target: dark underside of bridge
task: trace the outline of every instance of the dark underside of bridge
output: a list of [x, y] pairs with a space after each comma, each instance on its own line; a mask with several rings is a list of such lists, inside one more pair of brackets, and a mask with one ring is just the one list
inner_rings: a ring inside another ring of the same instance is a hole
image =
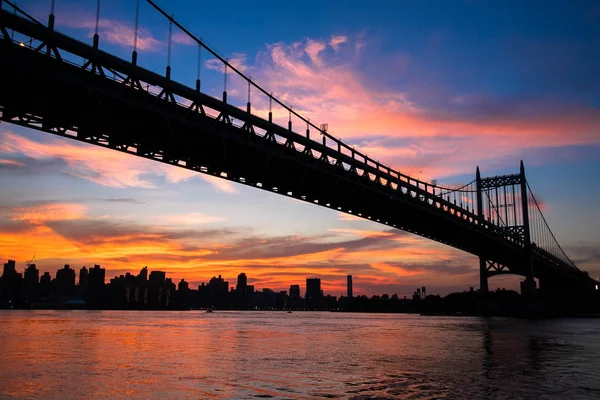
[[[527, 266], [522, 245], [510, 241], [497, 232], [473, 221], [469, 215], [450, 213], [443, 204], [425, 200], [418, 194], [404, 193], [369, 177], [298, 150], [288, 145], [227, 122], [227, 118], [218, 119], [101, 75], [5, 40], [0, 40], [0, 110], [5, 121], [175, 165], [227, 179], [304, 201], [357, 215], [423, 236], [507, 266], [512, 274], [526, 275]], [[98, 65], [108, 66], [126, 76], [159, 83], [170, 92], [185, 96], [189, 100], [266, 131], [320, 154], [334, 150], [227, 104], [88, 46], [81, 44], [71, 50]], [[581, 280], [580, 271], [570, 271], [550, 265], [541, 258], [533, 257], [534, 275], [544, 281], [560, 282]], [[57, 48], [72, 45], [54, 37]], [[281, 211], [265, 209], [265, 214]]]

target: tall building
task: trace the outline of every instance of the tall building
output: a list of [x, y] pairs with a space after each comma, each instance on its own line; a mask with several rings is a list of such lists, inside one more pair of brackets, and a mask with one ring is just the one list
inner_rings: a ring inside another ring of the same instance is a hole
[[80, 293], [84, 293], [87, 292], [88, 288], [88, 277], [89, 273], [87, 268], [85, 267], [87, 266], [83, 266], [80, 270], [79, 275], [79, 287]]
[[313, 310], [321, 308], [322, 291], [321, 290], [321, 282], [320, 278], [306, 278], [306, 290], [305, 299], [306, 307]]
[[16, 272], [16, 265], [14, 260], [8, 260], [8, 262], [4, 264], [4, 268], [2, 276], [0, 280], [0, 305], [4, 307], [14, 308], [19, 306], [20, 295], [22, 280], [21, 274]]
[[161, 285], [165, 282], [166, 278], [166, 273], [163, 271], [151, 271], [148, 280], [151, 285]]
[[88, 282], [89, 292], [101, 290], [105, 283], [105, 276], [106, 270], [98, 265], [94, 265], [94, 267], [89, 270]]
[[248, 306], [248, 292], [247, 277], [245, 273], [239, 273], [237, 280], [235, 300], [235, 305], [237, 308], [246, 309]]
[[48, 272], [44, 272], [40, 279], [40, 292], [47, 295], [49, 294], [52, 279], [50, 273]]
[[226, 282], [219, 274], [218, 278], [213, 276], [210, 280], [208, 284], [208, 289], [211, 306], [222, 308], [226, 307], [226, 300], [228, 296], [228, 292], [229, 288], [227, 280]]
[[12, 276], [12, 275], [16, 274], [16, 264], [14, 260], [8, 260], [8, 262], [4, 264], [3, 274], [2, 277]]
[[141, 269], [139, 274], [138, 277], [141, 281], [147, 281], [148, 277], [148, 269], [146, 265], [145, 267]]
[[38, 285], [39, 281], [39, 271], [36, 267], [36, 264], [29, 264], [26, 269], [24, 273], [24, 282], [26, 286], [30, 286], [35, 287]]
[[74, 295], [75, 289], [75, 281], [76, 275], [75, 270], [71, 269], [69, 265], [64, 265], [63, 269], [59, 269], [56, 273], [56, 294], [59, 296], [70, 296]]
[[236, 291], [241, 294], [246, 294], [247, 290], [247, 277], [245, 273], [241, 273], [238, 275], [237, 282]]
[[353, 288], [352, 275], [347, 275], [347, 296], [348, 298], [352, 298], [353, 296]]
[[300, 286], [298, 285], [291, 285], [290, 288], [289, 292], [290, 294], [290, 298], [294, 299], [298, 299], [301, 297], [300, 292]]
[[38, 287], [39, 281], [39, 270], [37, 269], [35, 264], [28, 264], [26, 269], [24, 273], [23, 286], [23, 297], [26, 302], [30, 304], [36, 300], [37, 296]]
[[181, 292], [186, 292], [189, 290], [189, 286], [188, 282], [187, 282], [182, 278], [180, 282], [178, 284], [178, 291]]
[[307, 278], [306, 281], [306, 297], [307, 299], [312, 298], [320, 298], [322, 294], [321, 289], [321, 282], [320, 278]]

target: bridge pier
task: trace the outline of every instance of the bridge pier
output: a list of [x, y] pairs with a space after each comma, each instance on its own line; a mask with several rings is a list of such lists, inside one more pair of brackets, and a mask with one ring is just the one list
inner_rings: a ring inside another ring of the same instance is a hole
[[479, 259], [480, 271], [480, 294], [484, 295], [488, 293], [489, 289], [488, 282], [488, 275], [486, 259], [480, 255]]

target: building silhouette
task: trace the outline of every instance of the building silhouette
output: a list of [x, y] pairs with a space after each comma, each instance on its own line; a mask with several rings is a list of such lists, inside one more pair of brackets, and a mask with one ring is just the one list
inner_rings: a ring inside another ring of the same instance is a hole
[[299, 285], [295, 284], [294, 285], [290, 285], [289, 294], [291, 299], [297, 299], [301, 298], [300, 287]]
[[348, 298], [352, 298], [353, 296], [353, 288], [352, 275], [347, 275], [347, 296]]
[[88, 288], [90, 292], [94, 292], [100, 290], [104, 287], [105, 281], [106, 270], [98, 265], [94, 265], [94, 267], [89, 270], [88, 283]]
[[146, 265], [145, 267], [141, 269], [139, 274], [138, 277], [141, 281], [147, 281], [148, 279], [148, 269]]
[[36, 264], [28, 264], [25, 270], [24, 275], [22, 291], [22, 299], [24, 303], [24, 307], [28, 307], [37, 300], [38, 293], [39, 277], [39, 271], [36, 267]]
[[320, 278], [306, 278], [306, 293], [305, 298], [306, 304], [306, 308], [314, 310], [316, 309], [320, 309], [322, 297], [321, 282]]
[[75, 292], [75, 271], [68, 265], [64, 265], [63, 269], [59, 269], [56, 273], [55, 284], [55, 292], [58, 297], [69, 297], [74, 296]]
[[14, 260], [8, 260], [8, 262], [4, 264], [2, 276], [0, 278], [0, 303], [2, 307], [11, 308], [16, 308], [20, 307], [22, 279], [21, 274], [16, 271], [16, 264]]
[[[129, 273], [114, 277], [106, 284], [106, 270], [97, 265], [90, 269], [82, 267], [79, 274], [79, 289], [87, 284], [88, 290], [84, 295], [81, 290], [75, 290], [75, 271], [67, 265], [57, 271], [55, 280], [47, 271], [39, 278], [39, 271], [34, 264], [27, 264], [23, 274], [17, 272], [15, 261], [9, 260], [4, 266], [0, 280], [0, 308], [67, 308], [176, 310], [212, 307], [220, 309], [301, 310], [354, 311], [359, 312], [460, 313], [464, 315], [484, 315], [479, 308], [481, 300], [476, 291], [450, 294], [443, 298], [436, 295], [427, 295], [426, 287], [417, 287], [412, 299], [392, 294], [374, 295], [370, 298], [364, 295], [353, 296], [352, 275], [347, 275], [347, 294], [354, 297], [324, 295], [320, 278], [310, 277], [306, 279], [305, 300], [301, 296], [299, 284], [290, 285], [289, 297], [287, 291], [277, 291], [267, 288], [255, 290], [254, 285], [248, 285], [248, 277], [243, 273], [238, 274], [236, 287], [230, 290], [228, 282], [220, 275], [192, 289], [184, 278], [176, 284], [164, 271], [149, 271], [146, 266], [136, 276]], [[489, 294], [498, 315], [522, 315], [528, 300], [513, 291], [498, 291]], [[600, 309], [600, 295], [595, 300], [594, 310]], [[247, 295], [243, 304], [239, 302], [244, 291]]]
[[80, 269], [79, 274], [79, 290], [80, 294], [84, 294], [87, 292], [88, 288], [88, 282], [89, 272], [85, 265]]
[[218, 278], [213, 276], [210, 280], [207, 286], [208, 286], [209, 306], [218, 308], [222, 308], [227, 305], [227, 301], [229, 284], [219, 274]]
[[96, 308], [103, 303], [104, 299], [105, 291], [105, 279], [106, 271], [98, 265], [94, 265], [94, 267], [89, 269], [88, 274], [87, 281], [87, 296], [86, 298], [89, 304]]
[[244, 309], [248, 308], [248, 292], [247, 277], [245, 273], [240, 273], [237, 278], [237, 283], [235, 291], [235, 307], [237, 308]]
[[40, 277], [40, 281], [38, 291], [39, 297], [42, 299], [48, 300], [51, 296], [52, 290], [52, 280], [51, 276], [49, 272], [44, 272], [44, 274]]

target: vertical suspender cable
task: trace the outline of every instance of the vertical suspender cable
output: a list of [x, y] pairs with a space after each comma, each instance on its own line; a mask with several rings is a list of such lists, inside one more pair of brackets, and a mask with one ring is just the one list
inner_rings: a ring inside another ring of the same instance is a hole
[[503, 186], [504, 201], [505, 217], [505, 224], [507, 227], [510, 226], [508, 218], [508, 208], [507, 195], [507, 191], [506, 186]]
[[512, 188], [512, 199], [513, 213], [514, 219], [513, 224], [515, 227], [519, 225], [518, 223], [517, 216], [517, 209], [516, 204], [517, 204], [516, 200], [515, 191], [515, 186], [513, 183]]
[[247, 107], [247, 111], [250, 115], [251, 111], [251, 76], [248, 81], [247, 96], [248, 94]]
[[95, 25], [95, 31], [93, 39], [93, 46], [96, 50], [98, 48], [99, 40], [99, 33], [98, 35], [99, 29], [99, 25], [100, 5], [100, 1], [102, 0], [97, 0], [96, 14]]
[[202, 47], [199, 43], [198, 46], [198, 50], [197, 69], [196, 90], [198, 92], [200, 92], [201, 86], [201, 75], [200, 77], [201, 71], [201, 55]]
[[135, 18], [134, 37], [133, 48], [132, 59], [132, 63], [134, 66], [137, 65], [137, 50], [138, 34], [139, 20], [139, 16], [140, 0], [136, 0], [136, 13]]
[[171, 59], [172, 39], [172, 27], [173, 25], [171, 19], [169, 22], [168, 44], [168, 46], [167, 65], [166, 70], [166, 77], [169, 81], [170, 80], [171, 74]]
[[[224, 63], [224, 85], [223, 98], [223, 102], [226, 103], [227, 103], [227, 63]], [[229, 61], [227, 60], [226, 60], [227, 62]]]
[[50, 30], [54, 30], [54, 24], [55, 18], [54, 14], [55, 10], [55, 0], [51, 0], [51, 9], [49, 17], [48, 26]]

